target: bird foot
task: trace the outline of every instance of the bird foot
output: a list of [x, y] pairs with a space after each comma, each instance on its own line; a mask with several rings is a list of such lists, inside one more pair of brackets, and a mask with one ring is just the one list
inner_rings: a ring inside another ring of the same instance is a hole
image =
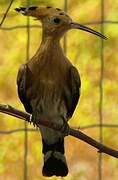
[[30, 119], [29, 121], [30, 125], [32, 122], [35, 128], [36, 125], [38, 128], [38, 125], [36, 119], [36, 115], [34, 113], [30, 115]]
[[63, 120], [63, 124], [60, 129], [60, 130], [63, 134], [64, 136], [68, 136], [70, 131], [70, 128], [67, 122], [64, 118], [62, 118]]

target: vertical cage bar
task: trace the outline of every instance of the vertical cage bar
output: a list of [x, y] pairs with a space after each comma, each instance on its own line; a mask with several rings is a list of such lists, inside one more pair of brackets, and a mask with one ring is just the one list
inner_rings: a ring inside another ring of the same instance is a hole
[[[101, 59], [100, 64], [101, 62], [100, 67], [100, 82], [99, 86], [100, 94], [99, 109], [99, 121], [100, 125], [99, 132], [99, 140], [102, 144], [103, 142], [103, 131], [102, 127], [103, 121], [103, 100], [104, 86], [103, 88], [104, 84], [104, 43], [103, 41], [105, 40], [101, 39], [100, 52], [100, 61]], [[104, 23], [103, 25], [104, 21], [104, 0], [101, 0], [101, 33], [104, 34]], [[102, 155], [100, 152], [99, 156], [98, 165], [98, 174], [99, 180], [102, 180], [102, 164], [103, 166], [102, 161], [103, 161], [102, 159]]]
[[[24, 141], [24, 180], [27, 180], [28, 178], [28, 166], [27, 162], [28, 152], [28, 134], [27, 127], [27, 123], [25, 120], [24, 124], [25, 128]], [[26, 52], [26, 60], [27, 62], [29, 58], [30, 46], [30, 20], [29, 16], [27, 16], [26, 29], [27, 37]], [[27, 0], [27, 7], [31, 6], [30, 5], [30, 0]]]

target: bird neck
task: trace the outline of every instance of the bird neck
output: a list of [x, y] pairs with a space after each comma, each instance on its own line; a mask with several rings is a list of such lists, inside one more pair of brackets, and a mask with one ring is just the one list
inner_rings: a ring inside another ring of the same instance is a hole
[[61, 47], [59, 39], [55, 39], [54, 37], [43, 37], [42, 40], [39, 50], [40, 53], [46, 53], [47, 55], [47, 53], [51, 55], [60, 54], [60, 55], [63, 54], [63, 51]]

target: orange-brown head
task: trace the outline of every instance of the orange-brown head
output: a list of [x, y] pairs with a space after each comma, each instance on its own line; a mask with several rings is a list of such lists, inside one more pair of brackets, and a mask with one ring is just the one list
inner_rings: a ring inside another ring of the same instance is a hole
[[106, 39], [106, 37], [100, 33], [85, 26], [78, 23], [73, 22], [72, 20], [65, 12], [58, 8], [46, 7], [41, 7], [31, 6], [33, 7], [26, 8], [22, 7], [14, 9], [17, 10], [15, 11], [22, 13], [23, 15], [35, 17], [36, 19], [41, 21], [43, 29], [44, 36], [49, 37], [61, 38], [64, 33], [70, 29], [78, 29], [86, 31], [96, 35], [104, 39]]

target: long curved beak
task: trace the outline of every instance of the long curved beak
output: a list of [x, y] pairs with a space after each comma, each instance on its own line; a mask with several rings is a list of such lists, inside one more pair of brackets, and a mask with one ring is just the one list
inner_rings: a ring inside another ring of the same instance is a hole
[[78, 29], [91, 33], [100, 37], [103, 39], [107, 39], [107, 37], [106, 37], [102, 34], [92, 29], [78, 23], [72, 22], [71, 25], [71, 29]]

